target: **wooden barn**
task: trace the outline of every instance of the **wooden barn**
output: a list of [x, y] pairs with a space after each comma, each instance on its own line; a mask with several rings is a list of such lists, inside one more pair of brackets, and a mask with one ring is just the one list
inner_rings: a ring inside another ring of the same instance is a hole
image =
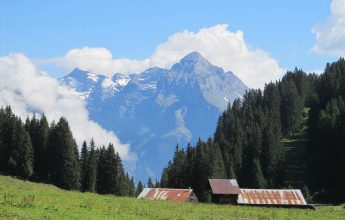
[[216, 203], [220, 203], [237, 204], [238, 195], [241, 193], [240, 189], [237, 183], [236, 179], [209, 179], [209, 183], [211, 188], [212, 194], [212, 201]]
[[209, 179], [210, 187], [212, 191], [212, 201], [218, 203], [239, 205], [258, 206], [267, 206], [286, 207], [309, 208], [313, 208], [313, 206], [307, 204], [305, 200], [303, 195], [299, 189], [241, 189], [235, 179]]
[[160, 188], [144, 188], [142, 192], [139, 194], [138, 199], [162, 200], [168, 200], [182, 202], [198, 202], [198, 200], [192, 189], [180, 189]]

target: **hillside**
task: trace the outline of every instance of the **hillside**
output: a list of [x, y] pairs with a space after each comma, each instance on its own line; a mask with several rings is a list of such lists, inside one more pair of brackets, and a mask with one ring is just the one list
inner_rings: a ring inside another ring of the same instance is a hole
[[51, 185], [34, 183], [20, 180], [6, 176], [0, 176], [0, 219], [252, 219], [340, 219], [345, 216], [345, 209], [342, 207], [318, 207], [316, 211], [295, 209], [244, 207], [223, 205], [203, 204], [178, 203], [172, 202], [139, 200], [132, 198], [117, 197], [108, 195], [99, 195], [91, 193], [82, 193], [62, 190]]
[[303, 121], [299, 129], [287, 138], [283, 138], [282, 142], [284, 146], [285, 154], [285, 169], [284, 186], [290, 186], [294, 188], [302, 188], [306, 180], [306, 168], [305, 153], [308, 141], [307, 136], [307, 129], [308, 115], [309, 109], [305, 108], [303, 115]]

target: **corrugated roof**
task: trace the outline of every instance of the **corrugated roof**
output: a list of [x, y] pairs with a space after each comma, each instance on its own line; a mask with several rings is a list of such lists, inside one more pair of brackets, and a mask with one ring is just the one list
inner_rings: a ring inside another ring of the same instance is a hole
[[253, 205], [292, 205], [296, 206], [301, 205], [307, 205], [307, 204], [300, 190], [296, 189], [287, 190], [287, 189], [282, 190], [272, 189], [240, 189], [241, 192], [238, 197], [238, 204]]
[[197, 201], [197, 199], [192, 189], [180, 189], [160, 188], [144, 188], [143, 190], [138, 197], [138, 199], [145, 198], [143, 199], [160, 200], [168, 200], [184, 202], [187, 201]]
[[236, 180], [237, 179], [209, 179], [209, 181], [212, 191], [213, 194], [232, 195], [241, 194], [240, 189]]

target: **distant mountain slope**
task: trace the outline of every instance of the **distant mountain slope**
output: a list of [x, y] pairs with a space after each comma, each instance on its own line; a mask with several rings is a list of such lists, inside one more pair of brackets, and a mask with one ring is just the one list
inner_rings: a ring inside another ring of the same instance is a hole
[[86, 100], [91, 119], [97, 122], [105, 128], [114, 131], [123, 143], [130, 143], [133, 149], [138, 155], [138, 160], [135, 167], [129, 167], [136, 177], [140, 179], [145, 179], [149, 176], [159, 179], [161, 171], [173, 154], [176, 144], [184, 146], [189, 142], [194, 143], [200, 136], [203, 140], [212, 136], [215, 129], [217, 120], [221, 112], [226, 109], [228, 103], [243, 95], [248, 88], [242, 81], [231, 72], [226, 72], [221, 68], [214, 66], [197, 52], [189, 54], [173, 66], [170, 70], [158, 68], [151, 68], [139, 74], [126, 75], [118, 73], [111, 77], [99, 75], [77, 69], [59, 80], [63, 83], [73, 88], [80, 93], [80, 97]]

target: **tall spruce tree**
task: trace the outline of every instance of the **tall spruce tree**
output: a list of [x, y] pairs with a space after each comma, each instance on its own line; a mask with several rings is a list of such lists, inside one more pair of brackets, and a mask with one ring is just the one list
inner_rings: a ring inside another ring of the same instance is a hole
[[49, 168], [50, 178], [52, 183], [64, 189], [78, 189], [80, 184], [79, 185], [80, 171], [78, 157], [78, 151], [77, 146], [70, 130], [67, 120], [64, 118], [60, 118], [59, 122], [54, 126], [53, 124], [51, 131], [49, 135], [48, 143], [49, 161], [50, 165]]
[[139, 181], [136, 188], [136, 196], [140, 196], [139, 195], [143, 190], [144, 187], [141, 181]]
[[302, 120], [302, 117], [303, 103], [300, 96], [299, 97], [298, 91], [295, 84], [293, 80], [284, 80], [286, 81], [282, 81], [281, 90], [282, 101], [281, 106], [281, 115], [282, 127], [282, 131], [285, 136], [290, 134], [295, 131], [299, 126]]
[[8, 173], [8, 164], [10, 151], [12, 143], [13, 132], [16, 120], [14, 115], [10, 106], [8, 106], [4, 109], [1, 109], [1, 124], [0, 137], [1, 141], [0, 150], [0, 171], [7, 173]]
[[82, 145], [81, 154], [80, 164], [81, 172], [81, 186], [80, 190], [83, 192], [89, 191], [90, 181], [90, 160], [89, 151], [86, 142], [84, 141]]
[[93, 139], [91, 139], [90, 144], [89, 162], [90, 169], [89, 170], [89, 184], [87, 188], [89, 192], [95, 192], [96, 188], [97, 169], [97, 154], [95, 148], [95, 143]]
[[33, 174], [33, 150], [29, 134], [24, 128], [20, 119], [17, 118], [14, 126], [12, 135], [11, 146], [9, 153], [8, 166], [8, 170], [10, 174], [22, 177], [22, 178], [27, 179]]
[[129, 196], [132, 197], [136, 196], [136, 189], [134, 179], [134, 177], [131, 177], [129, 185]]
[[49, 129], [49, 125], [46, 116], [43, 114], [40, 119], [37, 126], [38, 131], [37, 131], [35, 139], [35, 142], [33, 146], [34, 150], [34, 170], [35, 178], [41, 181], [47, 181], [48, 172], [47, 167], [48, 162], [47, 160], [48, 156], [46, 155], [46, 151], [48, 139]]
[[259, 189], [266, 188], [267, 183], [263, 175], [261, 168], [260, 161], [256, 158], [254, 158], [253, 163], [252, 175], [253, 179], [253, 183], [252, 187], [257, 188], [261, 188]]
[[147, 183], [147, 187], [150, 188], [154, 188], [154, 185], [152, 181], [151, 177], [149, 177]]

